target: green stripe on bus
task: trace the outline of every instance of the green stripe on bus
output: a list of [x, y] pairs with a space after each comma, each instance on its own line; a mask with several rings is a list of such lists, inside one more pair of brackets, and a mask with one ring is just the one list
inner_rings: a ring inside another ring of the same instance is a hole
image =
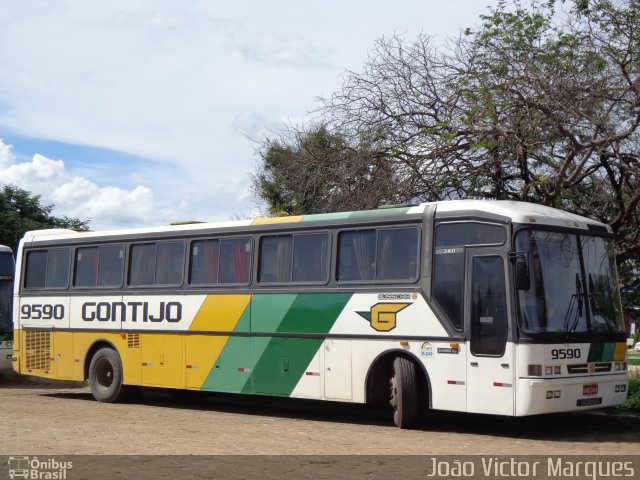
[[[268, 344], [258, 359], [251, 373], [251, 380], [243, 389], [243, 393], [265, 393], [285, 396], [289, 396], [299, 381], [305, 370], [321, 346], [323, 339], [273, 337], [268, 339]], [[299, 294], [285, 315], [277, 329], [278, 333], [310, 333], [325, 334], [329, 332], [350, 298], [351, 294], [341, 294]], [[252, 315], [261, 316], [260, 308], [252, 308]], [[254, 344], [261, 344], [263, 339], [259, 338], [252, 338]]]
[[304, 215], [302, 222], [315, 221], [329, 221], [349, 218], [352, 212], [341, 212], [339, 213], [332, 213], [318, 214]]
[[598, 362], [613, 361], [615, 353], [615, 343], [605, 343], [600, 342], [596, 343], [591, 343], [588, 356], [588, 362]]
[[[231, 336], [202, 386], [201, 389], [206, 390], [232, 393], [236, 393], [240, 392], [249, 379], [249, 373], [239, 370], [245, 368], [250, 372], [251, 362], [251, 337]], [[234, 332], [239, 333], [243, 332], [246, 333], [250, 332], [250, 319], [251, 303], [249, 303], [235, 327]]]
[[349, 219], [372, 219], [381, 218], [389, 216], [394, 216], [400, 214], [406, 214], [411, 207], [400, 207], [396, 208], [389, 208], [387, 209], [383, 208], [375, 210], [370, 210], [353, 212]]
[[615, 343], [605, 343], [604, 345], [602, 359], [601, 361], [612, 361], [614, 360], [615, 352], [615, 347], [616, 347]]

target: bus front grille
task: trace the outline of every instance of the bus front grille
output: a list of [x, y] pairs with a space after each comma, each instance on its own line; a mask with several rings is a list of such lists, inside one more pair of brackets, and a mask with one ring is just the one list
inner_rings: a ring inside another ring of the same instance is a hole
[[34, 330], [35, 331], [26, 331], [25, 346], [26, 368], [28, 371], [35, 370], [43, 370], [48, 371], [50, 367], [51, 349], [51, 332]]
[[596, 373], [609, 372], [612, 370], [612, 366], [610, 362], [597, 362], [593, 364], [593, 370], [591, 373], [589, 370], [589, 364], [579, 364], [567, 365], [568, 373], [571, 374], [581, 374]]

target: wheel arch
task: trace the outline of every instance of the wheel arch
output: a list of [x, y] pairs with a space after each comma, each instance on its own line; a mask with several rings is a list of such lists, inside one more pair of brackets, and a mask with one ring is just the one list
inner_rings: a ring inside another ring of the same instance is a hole
[[423, 363], [419, 361], [416, 356], [402, 349], [392, 349], [380, 353], [372, 362], [366, 374], [365, 387], [365, 404], [375, 406], [387, 406], [389, 401], [389, 391], [387, 387], [391, 378], [393, 371], [393, 362], [396, 357], [402, 357], [412, 362], [416, 367], [416, 376], [418, 383], [418, 390], [420, 405], [420, 409], [424, 411], [431, 408], [432, 404], [431, 395], [431, 384], [429, 375]]

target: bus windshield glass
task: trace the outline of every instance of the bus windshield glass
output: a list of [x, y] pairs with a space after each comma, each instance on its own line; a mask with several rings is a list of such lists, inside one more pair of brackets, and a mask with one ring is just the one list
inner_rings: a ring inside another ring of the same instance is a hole
[[519, 315], [520, 325], [526, 331], [532, 333], [563, 332], [569, 336], [575, 333], [615, 333], [623, 330], [622, 315], [619, 294], [617, 288], [617, 278], [612, 241], [601, 237], [585, 236], [561, 232], [526, 230], [516, 234], [516, 251], [528, 253], [530, 289], [518, 291]]

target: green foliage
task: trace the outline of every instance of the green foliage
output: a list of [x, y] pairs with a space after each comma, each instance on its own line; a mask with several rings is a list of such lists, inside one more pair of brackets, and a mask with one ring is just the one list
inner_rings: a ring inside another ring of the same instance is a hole
[[67, 228], [79, 230], [87, 230], [89, 221], [66, 217], [56, 217], [51, 214], [54, 205], [41, 205], [39, 195], [33, 195], [29, 192], [12, 185], [5, 185], [0, 192], [0, 243], [10, 247], [16, 252], [18, 243], [26, 231], [53, 228]]
[[637, 376], [630, 378], [629, 383], [628, 397], [624, 404], [620, 406], [621, 409], [633, 411], [640, 412], [640, 380]]
[[358, 148], [351, 148], [344, 137], [338, 133], [330, 132], [324, 124], [312, 126], [306, 131], [295, 131], [290, 137], [267, 140], [261, 147], [259, 171], [253, 176], [253, 188], [255, 195], [266, 204], [270, 215], [279, 216], [374, 208], [383, 203], [403, 203], [399, 193], [401, 188], [395, 181], [393, 169], [384, 153], [370, 149], [362, 137]]

